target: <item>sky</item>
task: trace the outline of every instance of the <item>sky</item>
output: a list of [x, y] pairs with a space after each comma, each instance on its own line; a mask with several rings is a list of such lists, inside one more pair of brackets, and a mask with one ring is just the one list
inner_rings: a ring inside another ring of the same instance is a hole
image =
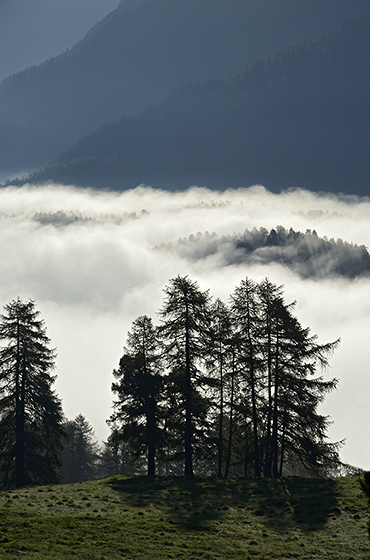
[[198, 282], [200, 288], [225, 301], [246, 276], [258, 281], [266, 277], [284, 288], [286, 302], [297, 301], [295, 313], [303, 327], [309, 327], [322, 344], [341, 338], [340, 346], [330, 361], [331, 368], [323, 374], [326, 379], [339, 378], [338, 389], [326, 397], [320, 411], [333, 419], [329, 434], [331, 442], [347, 439], [341, 453], [342, 460], [355, 466], [370, 470], [369, 344], [370, 320], [370, 278], [314, 278], [304, 279], [275, 262], [229, 264], [217, 254], [194, 259], [181, 249], [180, 239], [206, 232], [222, 235], [242, 234], [246, 229], [282, 226], [304, 232], [315, 229], [318, 235], [368, 246], [370, 239], [370, 199], [324, 193], [320, 194], [298, 189], [273, 194], [260, 185], [220, 192], [194, 186], [185, 191], [173, 193], [143, 186], [121, 193], [53, 185], [10, 187], [0, 189], [0, 252], [2, 259], [0, 282], [0, 308], [15, 298], [33, 299], [45, 322], [52, 346], [58, 351], [55, 390], [62, 400], [65, 416], [70, 419], [82, 413], [93, 427], [98, 440], [105, 440], [110, 432], [105, 420], [110, 416], [113, 397], [111, 392], [112, 370], [118, 366], [128, 332], [134, 319], [143, 314], [151, 316], [155, 324], [159, 324], [157, 313], [162, 304], [164, 288], [172, 278], [180, 274]]
[[3, 55], [0, 59], [0, 80], [9, 75], [22, 70], [28, 66], [36, 65], [52, 57], [60, 54], [83, 38], [87, 31], [101, 19], [118, 6], [120, 0], [0, 0], [0, 51]]

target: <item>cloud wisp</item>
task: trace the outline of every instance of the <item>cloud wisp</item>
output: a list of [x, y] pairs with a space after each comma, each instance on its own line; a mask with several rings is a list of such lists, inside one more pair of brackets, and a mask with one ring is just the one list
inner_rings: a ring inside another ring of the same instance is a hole
[[[331, 370], [324, 375], [339, 377], [339, 389], [327, 398], [322, 410], [334, 420], [329, 434], [334, 440], [348, 439], [342, 454], [344, 461], [369, 468], [370, 454], [368, 396], [366, 392], [368, 369], [367, 333], [370, 325], [370, 308], [367, 247], [370, 239], [370, 199], [312, 193], [299, 189], [273, 194], [260, 186], [218, 192], [199, 187], [173, 193], [142, 186], [122, 193], [85, 190], [56, 185], [34, 186], [28, 185], [20, 188], [10, 187], [0, 190], [0, 248], [3, 258], [0, 286], [0, 304], [4, 305], [17, 296], [34, 299], [46, 322], [48, 333], [58, 351], [56, 387], [69, 419], [82, 412], [91, 423], [100, 439], [109, 433], [104, 421], [110, 416], [112, 371], [117, 366], [128, 330], [136, 316], [146, 313], [158, 322], [156, 314], [162, 303], [163, 289], [169, 279], [179, 274], [188, 275], [214, 296], [226, 300], [245, 275], [258, 281], [267, 276], [277, 284], [284, 284], [287, 301], [297, 300], [296, 313], [303, 326], [309, 326], [322, 343], [342, 338], [341, 347], [333, 357]], [[272, 229], [288, 236], [291, 227], [300, 243], [267, 245], [266, 240]], [[352, 274], [342, 256], [362, 255], [362, 274]], [[340, 274], [334, 267], [341, 262]]]

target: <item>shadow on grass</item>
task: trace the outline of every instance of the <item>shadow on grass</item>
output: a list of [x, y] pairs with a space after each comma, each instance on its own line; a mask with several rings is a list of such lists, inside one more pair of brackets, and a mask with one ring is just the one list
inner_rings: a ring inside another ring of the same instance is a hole
[[292, 477], [273, 480], [266, 479], [260, 480], [255, 489], [256, 510], [255, 515], [262, 517], [265, 523], [270, 525], [277, 530], [283, 530], [289, 526], [295, 526], [306, 532], [316, 531], [324, 526], [330, 517], [340, 515], [341, 511], [338, 505], [339, 490], [336, 481], [331, 479], [313, 479]]
[[128, 505], [139, 508], [147, 507], [151, 505], [159, 507], [172, 522], [185, 529], [198, 530], [209, 530], [212, 522], [221, 519], [230, 512], [239, 517], [246, 515], [256, 517], [265, 524], [277, 531], [284, 531], [295, 526], [306, 532], [316, 531], [326, 524], [330, 516], [341, 514], [338, 505], [338, 490], [335, 480], [291, 478], [275, 479], [241, 479], [224, 480], [213, 478], [188, 478], [160, 476], [156, 477], [113, 477], [107, 480], [107, 484], [120, 495], [121, 499]]
[[186, 529], [197, 530], [205, 530], [209, 528], [211, 522], [221, 518], [227, 509], [232, 505], [235, 498], [233, 491], [228, 492], [226, 481], [210, 478], [195, 479], [163, 476], [164, 477], [133, 477], [129, 478], [113, 477], [106, 482], [118, 493], [124, 501], [134, 507], [142, 508], [151, 504], [160, 507], [165, 514], [169, 516], [172, 522]]

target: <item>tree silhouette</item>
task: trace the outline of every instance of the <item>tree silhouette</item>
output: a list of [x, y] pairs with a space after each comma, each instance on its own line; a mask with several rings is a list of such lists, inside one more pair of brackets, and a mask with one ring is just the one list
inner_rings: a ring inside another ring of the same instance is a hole
[[166, 364], [168, 369], [169, 381], [178, 397], [178, 405], [183, 411], [185, 417], [184, 438], [184, 476], [193, 476], [193, 448], [195, 432], [195, 424], [197, 416], [206, 416], [207, 405], [205, 400], [197, 389], [202, 383], [202, 372], [200, 366], [205, 356], [205, 332], [209, 324], [209, 299], [208, 292], [202, 292], [196, 282], [191, 282], [188, 277], [176, 276], [165, 289], [165, 298], [160, 313], [163, 322], [160, 330], [164, 349]]
[[76, 482], [94, 479], [96, 469], [96, 464], [98, 459], [99, 451], [98, 445], [94, 440], [94, 432], [92, 427], [82, 414], [78, 414], [74, 420], [65, 422], [66, 439], [64, 449], [61, 473], [64, 482]]
[[39, 318], [40, 313], [36, 310], [34, 301], [23, 302], [18, 298], [5, 306], [5, 312], [1, 315], [0, 328], [0, 338], [5, 344], [0, 351], [0, 474], [3, 484], [21, 486], [32, 484], [55, 482], [57, 478], [57, 471], [60, 464], [60, 452], [62, 448], [63, 429], [62, 424], [62, 409], [60, 401], [52, 390], [52, 385], [55, 379], [51, 374], [55, 360], [55, 351], [50, 349], [44, 321]]
[[328, 392], [336, 387], [337, 379], [325, 380], [316, 370], [328, 367], [328, 358], [339, 344], [339, 340], [321, 345], [307, 327], [303, 327], [293, 313], [295, 302], [288, 304], [284, 301], [283, 287], [275, 285], [268, 278], [258, 283], [246, 277], [234, 290], [228, 307], [219, 298], [212, 304], [208, 291], [202, 292], [197, 284], [186, 277], [176, 276], [165, 289], [165, 298], [159, 314], [163, 323], [154, 331], [150, 320], [142, 316], [135, 322], [118, 370], [113, 373], [118, 380], [112, 387], [118, 398], [110, 421], [114, 427], [113, 449], [122, 457], [123, 445], [127, 446], [130, 456], [134, 450], [138, 459], [143, 457], [143, 447], [148, 448], [148, 473], [153, 475], [155, 451], [159, 452], [161, 464], [166, 464], [166, 472], [177, 472], [183, 462], [185, 476], [194, 476], [194, 471], [226, 477], [237, 474], [271, 477], [281, 476], [286, 472], [303, 472], [313, 474], [325, 474], [340, 464], [338, 452], [340, 444], [327, 442], [329, 418], [320, 414], [318, 408]]
[[158, 402], [162, 387], [162, 379], [160, 375], [160, 357], [158, 353], [158, 344], [156, 332], [151, 319], [146, 316], [141, 316], [133, 322], [132, 331], [128, 333], [127, 344], [117, 370], [114, 370], [113, 374], [117, 381], [112, 384], [112, 391], [118, 396], [114, 404], [115, 411], [110, 418], [110, 423], [121, 426], [124, 433], [124, 439], [136, 443], [137, 455], [141, 455], [143, 445], [147, 451], [147, 469], [148, 475], [155, 475], [155, 460], [158, 441]]

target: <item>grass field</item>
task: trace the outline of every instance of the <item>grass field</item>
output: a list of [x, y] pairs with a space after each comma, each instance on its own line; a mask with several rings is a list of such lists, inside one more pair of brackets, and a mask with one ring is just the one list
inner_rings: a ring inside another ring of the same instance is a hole
[[38, 560], [42, 559], [131, 560], [162, 560], [169, 559], [192, 560], [252, 560], [291, 559], [370, 560], [370, 547], [367, 531], [368, 508], [366, 499], [359, 486], [358, 477], [331, 479], [311, 479], [289, 478], [274, 480], [237, 479], [226, 481], [212, 478], [190, 479], [168, 477], [114, 477], [106, 480], [82, 483], [28, 488], [0, 493], [0, 559], [17, 559]]

